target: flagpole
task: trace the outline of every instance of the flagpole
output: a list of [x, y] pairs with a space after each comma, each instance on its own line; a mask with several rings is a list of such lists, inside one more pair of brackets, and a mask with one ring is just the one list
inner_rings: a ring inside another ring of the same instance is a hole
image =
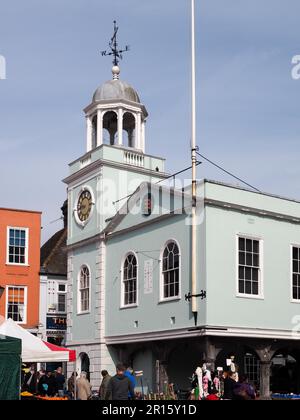
[[195, 36], [195, 0], [191, 0], [191, 46], [192, 68], [192, 124], [191, 147], [192, 169], [192, 311], [194, 315], [195, 325], [197, 325], [197, 316], [198, 312], [197, 305], [197, 301], [195, 296], [197, 293], [197, 262], [196, 258], [197, 254], [197, 236], [196, 213], [197, 201], [196, 197], [197, 191], [196, 192], [197, 184], [197, 158], [196, 151], [197, 153], [196, 138], [196, 59]]

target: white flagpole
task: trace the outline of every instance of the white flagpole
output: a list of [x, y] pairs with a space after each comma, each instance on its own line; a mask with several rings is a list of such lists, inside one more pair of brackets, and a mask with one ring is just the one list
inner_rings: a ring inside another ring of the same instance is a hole
[[192, 70], [192, 131], [191, 142], [192, 164], [192, 310], [195, 320], [195, 324], [197, 324], [197, 301], [195, 296], [197, 293], [197, 258], [196, 260], [197, 252], [197, 237], [196, 214], [196, 208], [197, 204], [196, 199], [197, 177], [196, 134], [196, 59], [195, 36], [195, 0], [191, 0], [191, 26]]

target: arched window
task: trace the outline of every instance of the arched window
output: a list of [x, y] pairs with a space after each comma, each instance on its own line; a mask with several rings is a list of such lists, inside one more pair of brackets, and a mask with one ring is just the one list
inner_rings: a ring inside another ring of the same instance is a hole
[[123, 142], [124, 146], [132, 148], [136, 147], [135, 143], [136, 143], [135, 139], [136, 135], [136, 124], [134, 115], [128, 112], [125, 112], [123, 116]]
[[80, 353], [79, 358], [79, 374], [82, 372], [86, 372], [87, 375], [87, 379], [90, 380], [90, 359], [88, 355], [89, 354], [84, 353]]
[[98, 129], [97, 124], [97, 115], [95, 115], [92, 120], [92, 147], [93, 149], [97, 147], [97, 133]]
[[[103, 119], [104, 139], [104, 143], [106, 144], [115, 145], [116, 143], [116, 135], [118, 131], [118, 117], [115, 111], [109, 111], [104, 114]], [[107, 137], [108, 134], [108, 139]]]
[[87, 312], [90, 310], [90, 271], [88, 267], [86, 266], [82, 266], [80, 273], [79, 284], [79, 311], [80, 313]]
[[131, 253], [127, 255], [123, 267], [123, 306], [128, 306], [137, 304], [137, 260], [135, 255]]
[[175, 298], [180, 296], [180, 254], [178, 244], [174, 241], [169, 241], [166, 246], [163, 253], [162, 266], [162, 299]]

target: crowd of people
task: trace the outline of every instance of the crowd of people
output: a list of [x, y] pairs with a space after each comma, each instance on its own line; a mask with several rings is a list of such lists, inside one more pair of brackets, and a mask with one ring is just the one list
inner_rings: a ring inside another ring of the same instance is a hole
[[192, 378], [192, 391], [189, 396], [189, 399], [196, 400], [255, 400], [257, 397], [254, 385], [249, 382], [247, 375], [243, 375], [239, 376], [237, 372], [229, 370], [227, 371], [219, 371], [212, 374], [204, 365], [205, 368], [197, 368]]
[[[113, 377], [105, 370], [101, 371], [102, 381], [97, 395], [93, 394], [91, 385], [89, 381], [87, 372], [81, 372], [79, 376], [73, 372], [67, 383], [60, 367], [53, 372], [46, 371], [42, 369], [36, 372], [33, 365], [24, 377], [22, 391], [26, 391], [41, 396], [53, 397], [58, 396], [66, 396], [71, 399], [84, 400], [95, 398], [102, 400], [131, 400], [138, 399], [138, 394], [136, 391], [136, 381], [133, 369], [122, 364], [116, 365], [116, 373]], [[213, 375], [204, 364], [201, 368], [197, 368], [192, 379], [192, 387], [193, 389], [188, 398], [194, 400], [256, 400], [256, 394], [254, 386], [249, 383], [247, 376], [243, 375], [239, 377], [236, 371], [217, 372]], [[173, 399], [177, 399], [174, 392]]]
[[34, 365], [32, 365], [27, 373], [23, 375], [22, 392], [26, 391], [32, 394], [37, 394], [43, 396], [53, 397], [57, 395], [64, 395], [65, 385], [65, 378], [62, 372], [62, 368], [58, 367], [55, 371], [46, 371], [43, 369], [41, 369], [37, 372]]
[[249, 383], [248, 377], [245, 375], [241, 375], [237, 381], [235, 377], [235, 373], [230, 371], [223, 374], [224, 378], [224, 388], [223, 399], [228, 400], [256, 400], [256, 394], [255, 389], [253, 385]]
[[[136, 381], [133, 370], [131, 367], [126, 368], [123, 364], [118, 364], [116, 367], [116, 376], [110, 376], [107, 370], [102, 370], [101, 374], [102, 376], [102, 381], [97, 396], [98, 399], [103, 400], [131, 400], [135, 399], [136, 395], [135, 393]], [[68, 381], [68, 391], [71, 396], [79, 400], [88, 400], [92, 398], [92, 393], [91, 386], [88, 380], [86, 372], [81, 372], [80, 377], [76, 379], [76, 390], [75, 387], [75, 376], [74, 372]]]
[[[66, 396], [71, 399], [84, 400], [88, 400], [92, 398], [92, 388], [88, 378], [87, 372], [82, 371], [79, 376], [73, 372], [67, 383], [61, 367], [52, 372], [41, 369], [37, 372], [33, 364], [23, 378], [22, 392], [28, 392], [33, 395], [52, 397], [59, 396]], [[119, 363], [116, 367], [116, 376], [110, 376], [106, 370], [101, 371], [102, 380], [97, 397], [101, 400], [131, 400], [135, 399], [135, 393], [136, 381], [132, 367], [127, 368], [123, 365]]]

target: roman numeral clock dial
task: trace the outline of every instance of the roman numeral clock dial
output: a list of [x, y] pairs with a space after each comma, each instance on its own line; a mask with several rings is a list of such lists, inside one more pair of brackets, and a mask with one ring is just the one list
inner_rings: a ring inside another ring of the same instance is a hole
[[78, 220], [81, 224], [85, 224], [88, 220], [90, 217], [92, 211], [93, 203], [94, 205], [92, 194], [88, 189], [84, 189], [80, 194], [78, 198], [76, 209], [77, 216]]

